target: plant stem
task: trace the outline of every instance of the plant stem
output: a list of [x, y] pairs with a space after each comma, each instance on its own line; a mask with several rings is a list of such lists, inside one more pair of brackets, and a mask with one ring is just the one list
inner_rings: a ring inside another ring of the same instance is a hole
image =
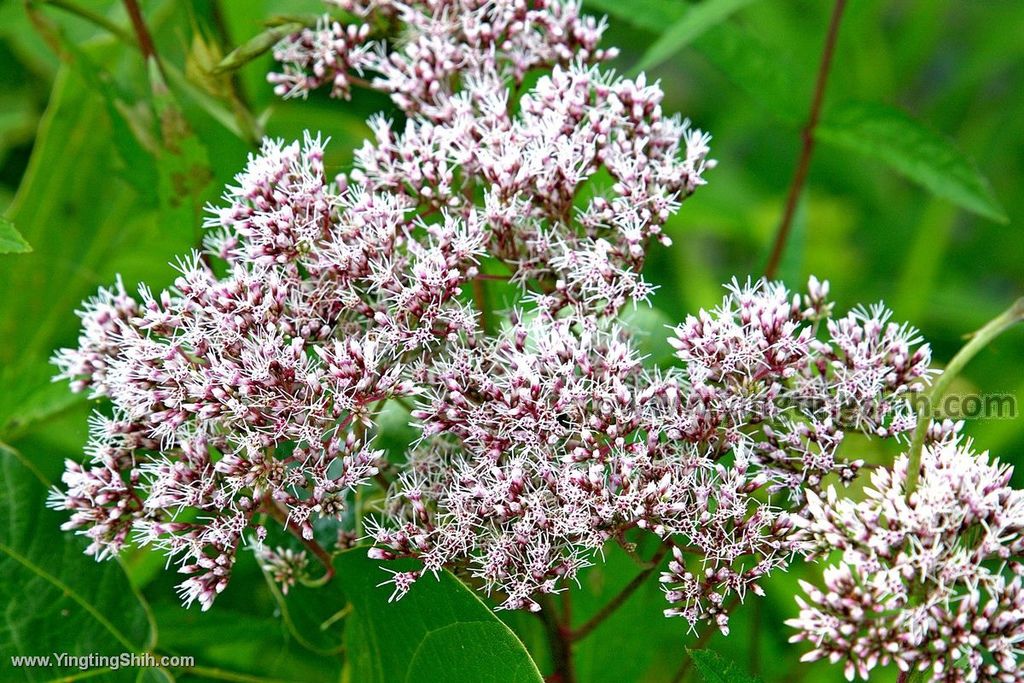
[[644, 584], [646, 580], [658, 567], [661, 560], [667, 552], [670, 546], [665, 544], [660, 546], [648, 566], [635, 577], [614, 597], [600, 609], [597, 613], [581, 626], [570, 633], [571, 641], [577, 641], [583, 639], [591, 633], [620, 607]]
[[[210, 5], [210, 15], [213, 27], [221, 44], [227, 50], [232, 43], [230, 32], [219, 0], [213, 0]], [[237, 69], [230, 74], [229, 80], [232, 90], [232, 94], [247, 111], [251, 110], [251, 105], [242, 86]]]
[[153, 40], [146, 26], [140, 9], [137, 0], [123, 0], [124, 5], [128, 13], [134, 31], [136, 36], [138, 45], [144, 59], [147, 62], [152, 58], [162, 70]]
[[491, 333], [491, 313], [489, 309], [485, 288], [481, 279], [473, 279], [471, 285], [475, 304], [480, 314], [481, 327], [485, 333]]
[[942, 373], [923, 397], [918, 408], [917, 421], [910, 447], [906, 487], [907, 498], [915, 491], [919, 479], [921, 457], [924, 443], [931, 420], [932, 407], [940, 401], [953, 381], [976, 354], [1007, 329], [1024, 320], [1024, 296], [1004, 312], [987, 323], [971, 336], [970, 340], [952, 358]]
[[550, 683], [575, 683], [575, 676], [572, 651], [572, 641], [569, 623], [559, 618], [554, 600], [546, 599], [539, 614], [547, 635], [555, 671], [546, 680]]
[[325, 569], [325, 573], [321, 578], [308, 582], [307, 585], [316, 586], [326, 584], [334, 577], [335, 572], [331, 555], [313, 539], [306, 539], [303, 535], [301, 529], [288, 519], [286, 512], [274, 501], [268, 498], [264, 498], [263, 509], [291, 533], [315, 556]]
[[791, 228], [800, 196], [807, 177], [814, 146], [814, 133], [819, 120], [821, 107], [823, 102], [843, 12], [846, 4], [846, 0], [836, 0], [833, 10], [819, 68], [808, 119], [801, 132], [802, 140], [802, 148], [788, 193], [783, 216], [778, 228], [772, 252], [765, 270], [765, 276], [770, 279], [776, 275]]

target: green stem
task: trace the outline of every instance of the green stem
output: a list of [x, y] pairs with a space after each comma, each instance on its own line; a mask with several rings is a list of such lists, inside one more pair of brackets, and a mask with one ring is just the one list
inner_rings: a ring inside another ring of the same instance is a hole
[[915, 490], [919, 479], [921, 457], [924, 443], [931, 420], [929, 413], [932, 407], [940, 401], [951, 384], [971, 359], [992, 341], [1006, 330], [1024, 319], [1024, 296], [1002, 313], [993, 319], [972, 335], [970, 339], [950, 361], [942, 373], [923, 397], [918, 410], [917, 423], [910, 446], [906, 490], [908, 499]]

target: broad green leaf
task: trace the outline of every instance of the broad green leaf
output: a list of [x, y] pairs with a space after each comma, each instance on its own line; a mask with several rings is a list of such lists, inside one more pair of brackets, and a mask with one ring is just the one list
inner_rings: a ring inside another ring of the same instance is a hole
[[[11, 386], [10, 390], [0, 398], [0, 439], [12, 441], [36, 424], [86, 401], [85, 395], [72, 393], [65, 382], [55, 383], [48, 381], [52, 369], [41, 364], [32, 364], [27, 369], [13, 366], [0, 369], [0, 386]], [[14, 382], [22, 383], [13, 387]]]
[[[253, 144], [257, 143], [255, 130], [243, 130], [237, 116], [222, 102], [191, 83], [181, 71], [171, 66], [164, 66], [168, 84], [178, 96], [178, 100], [183, 106], [187, 103], [195, 105], [240, 140]], [[247, 124], [252, 122], [245, 120]]]
[[13, 223], [5, 218], [0, 217], [0, 254], [19, 253], [27, 253], [32, 251], [32, 248], [15, 227]]
[[690, 7], [677, 22], [669, 26], [647, 50], [636, 67], [637, 71], [649, 69], [660, 64], [684, 47], [713, 27], [721, 23], [734, 13], [756, 0], [705, 0], [699, 4]]
[[111, 153], [110, 130], [102, 98], [89, 94], [86, 84], [67, 67], [60, 72], [46, 113], [40, 124], [31, 159], [8, 215], [34, 247], [34, 252], [12, 260], [0, 270], [0, 291], [18, 294], [4, 299], [4, 315], [0, 317], [0, 367], [4, 368], [5, 391], [0, 399], [0, 423], [6, 423], [29, 396], [48, 384], [52, 371], [47, 361], [56, 345], [73, 342], [79, 321], [72, 313], [80, 301], [108, 276], [96, 273], [113, 246], [129, 235], [135, 203], [134, 193], [117, 178], [114, 162], [117, 156]]
[[[73, 667], [34, 668], [13, 668], [9, 655], [50, 655], [54, 653], [117, 655], [124, 653], [144, 653], [152, 648], [156, 633], [141, 598], [133, 591], [120, 565], [113, 561], [98, 563], [82, 553], [85, 544], [81, 538], [61, 531], [62, 514], [45, 508], [47, 485], [15, 451], [0, 445], [0, 574], [0, 603], [5, 606], [6, 617], [0, 624], [0, 681], [52, 680], [56, 677], [83, 673]], [[125, 669], [104, 673], [104, 680], [135, 680], [137, 671]]]
[[412, 420], [409, 409], [396, 401], [392, 400], [386, 402], [377, 418], [378, 434], [374, 441], [374, 447], [384, 449], [394, 462], [400, 462], [404, 460], [406, 450], [416, 439], [419, 433], [411, 424]]
[[155, 63], [151, 61], [149, 71], [153, 106], [158, 119], [162, 146], [158, 154], [158, 193], [160, 201], [160, 224], [171, 230], [177, 225], [191, 226], [194, 233], [201, 234], [201, 216], [205, 190], [210, 184], [213, 177], [206, 148], [198, 138], [162, 77]]
[[818, 139], [882, 161], [896, 171], [935, 194], [979, 215], [1004, 224], [1009, 220], [987, 181], [974, 164], [949, 141], [898, 109], [879, 104], [852, 102], [832, 109], [820, 123], [815, 134]]
[[[440, 683], [469, 681], [502, 683], [541, 682], [540, 673], [519, 640], [475, 595], [453, 576], [445, 572], [436, 580], [430, 575], [423, 577], [404, 598], [389, 604], [389, 589], [377, 586], [389, 576], [378, 563], [367, 558], [363, 548], [344, 553], [336, 559], [337, 580], [351, 602], [352, 610], [345, 622], [349, 680], [364, 683], [387, 683], [429, 681]], [[387, 565], [392, 570], [410, 569], [411, 565], [396, 561]]]
[[[278, 606], [277, 612], [284, 628], [301, 647], [320, 656], [329, 657], [340, 654], [344, 649], [344, 619], [350, 611], [347, 599], [341, 589], [339, 581], [331, 581], [323, 586], [306, 586], [300, 582], [290, 588], [285, 596], [272, 578], [264, 572], [267, 586]], [[323, 572], [321, 566], [311, 557], [311, 573]]]
[[[38, 87], [18, 86], [10, 82], [5, 88], [8, 92], [0, 95], [0, 166], [2, 166], [12, 148], [32, 141], [41, 107], [37, 100]], [[7, 64], [0, 63], [0, 69], [9, 68]]]
[[[261, 683], [284, 681], [291, 683], [335, 683], [341, 680], [344, 657], [337, 646], [342, 642], [344, 619], [338, 619], [330, 624], [334, 652], [317, 652], [303, 644], [295, 634], [297, 628], [318, 628], [320, 623], [308, 618], [307, 611], [327, 614], [347, 606], [347, 600], [335, 581], [320, 589], [309, 589], [308, 599], [295, 600], [299, 595], [290, 590], [287, 605], [293, 624], [289, 624], [280, 602], [269, 588], [252, 552], [240, 549], [228, 588], [219, 596], [213, 608], [207, 611], [183, 607], [173, 587], [183, 578], [172, 570], [165, 570], [163, 554], [147, 551], [160, 560], [158, 571], [145, 588], [159, 627], [159, 652], [195, 656], [196, 668], [171, 670], [182, 683], [217, 679]], [[302, 639], [308, 641], [319, 637], [321, 633], [305, 630]], [[138, 576], [140, 556], [136, 554], [127, 560], [136, 564], [134, 573]]]
[[152, 112], [143, 104], [132, 102], [132, 94], [123, 88], [103, 64], [125, 48], [109, 39], [97, 45], [89, 52], [69, 38], [61, 26], [53, 25], [50, 31], [52, 38], [60, 44], [65, 53], [69, 68], [88, 86], [92, 93], [100, 97], [105, 106], [111, 130], [112, 148], [120, 158], [119, 176], [129, 184], [139, 195], [156, 203], [155, 187], [158, 173], [153, 158], [158, 146], [152, 132]]
[[[5, 389], [0, 395], [0, 427], [8, 438], [71, 404], [61, 398], [63, 387], [49, 385], [53, 370], [47, 361], [56, 347], [73, 344], [80, 321], [72, 312], [101, 285], [109, 285], [119, 270], [129, 283], [144, 277], [157, 288], [172, 280], [173, 271], [165, 264], [194, 243], [192, 216], [184, 223], [159, 225], [151, 208], [156, 202], [156, 171], [151, 156], [134, 139], [128, 122], [117, 110], [128, 106], [124, 94], [99, 76], [83, 77], [92, 65], [100, 66], [114, 60], [127, 49], [107, 43], [88, 50], [77, 49], [74, 67], [64, 67], [56, 79], [46, 113], [41, 121], [29, 165], [7, 214], [35, 249], [0, 269], [0, 291], [18, 293], [6, 299], [0, 319], [0, 367]], [[60, 459], [63, 454], [46, 452], [45, 457]], [[134, 185], [124, 179], [128, 177], [143, 181]], [[141, 64], [133, 64], [134, 73], [140, 74]]]
[[744, 672], [736, 663], [728, 661], [714, 651], [705, 649], [697, 650], [687, 649], [688, 654], [692, 657], [695, 668], [705, 683], [756, 683], [760, 680]]
[[[181, 681], [210, 680], [215, 677], [210, 672], [218, 672], [222, 680], [249, 681], [264, 683], [283, 681], [291, 683], [333, 683], [341, 677], [342, 656], [326, 657], [314, 654], [289, 637], [278, 614], [256, 615], [219, 604], [207, 612], [185, 608], [175, 603], [166, 603], [153, 608], [160, 627], [160, 651], [195, 656], [196, 668], [173, 671]], [[246, 580], [240, 576], [233, 576], [230, 590], [241, 589]]]

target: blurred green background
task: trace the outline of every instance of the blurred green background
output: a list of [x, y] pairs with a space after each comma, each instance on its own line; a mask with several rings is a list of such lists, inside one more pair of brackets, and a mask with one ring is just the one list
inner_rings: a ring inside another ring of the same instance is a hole
[[[54, 482], [65, 458], [80, 458], [90, 406], [50, 382], [47, 359], [55, 348], [76, 343], [78, 302], [121, 272], [130, 291], [142, 279], [157, 288], [171, 282], [170, 262], [196, 244], [203, 207], [242, 166], [260, 124], [268, 135], [294, 139], [307, 127], [331, 135], [328, 162], [340, 171], [367, 131], [362, 121], [374, 111], [391, 108], [385, 97], [358, 91], [352, 102], [276, 100], [264, 78], [272, 63], [266, 55], [231, 76], [209, 76], [208, 69], [233, 47], [259, 33], [271, 15], [321, 12], [318, 1], [200, 0], [141, 3], [167, 70], [168, 92], [154, 96], [140, 55], [95, 22], [127, 31], [128, 19], [119, 3], [81, 0], [93, 22], [50, 3], [0, 3], [0, 209], [33, 248], [31, 253], [0, 255], [0, 440]], [[1024, 39], [1024, 3], [1014, 0], [852, 0], [845, 12], [824, 107], [822, 131], [779, 276], [799, 288], [810, 274], [829, 279], [840, 308], [882, 300], [923, 331], [941, 365], [971, 332], [1024, 293]], [[796, 162], [832, 5], [822, 0], [776, 0], [688, 3], [677, 0], [598, 0], [588, 9], [613, 15], [605, 43], [623, 48], [615, 66], [625, 72], [660, 55], [650, 73], [663, 81], [666, 109], [680, 112], [714, 135], [712, 148], [719, 165], [669, 224], [672, 248], [654, 248], [647, 273], [661, 287], [640, 324], [651, 330], [718, 302], [729, 278], [761, 275]], [[344, 673], [342, 656], [304, 649], [254, 566], [247, 564], [209, 615], [179, 609], [161, 559], [135, 554], [125, 560], [131, 581], [153, 607], [162, 651], [197, 654], [207, 673], [165, 672], [186, 681], [226, 672], [241, 680], [336, 680]], [[679, 620], [661, 619], [663, 600], [653, 582], [577, 649], [580, 681], [672, 680], [694, 639]], [[795, 570], [768, 583], [769, 598], [738, 611], [730, 638], [714, 637], [709, 646], [766, 681], [840, 681], [841, 670], [797, 664], [802, 649], [788, 646], [782, 620], [794, 615]], [[1024, 397], [1024, 331], [1017, 328], [995, 342], [967, 367], [959, 388]], [[1023, 460], [1024, 420], [978, 419], [966, 427], [979, 446], [1014, 464]], [[612, 553], [607, 566], [588, 571], [577, 609], [583, 618], [635, 573], [627, 557]], [[865, 131], [842, 126], [860, 102], [882, 107], [892, 126]], [[546, 659], [528, 616], [506, 617], [544, 663]], [[891, 457], [872, 442], [846, 444], [875, 462]], [[61, 515], [46, 511], [40, 524], [58, 543], [81, 544], [51, 533]]]

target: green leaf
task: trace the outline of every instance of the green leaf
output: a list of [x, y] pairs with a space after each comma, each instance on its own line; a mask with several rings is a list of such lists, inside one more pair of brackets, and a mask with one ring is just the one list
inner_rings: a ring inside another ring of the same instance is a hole
[[699, 4], [693, 6], [676, 22], [668, 27], [648, 49], [636, 67], [636, 71], [649, 69], [660, 64], [684, 47], [713, 27], [721, 23], [734, 13], [750, 4], [756, 0], [705, 0]]
[[[693, 47], [703, 55], [731, 81], [764, 106], [767, 111], [787, 122], [796, 123], [803, 115], [805, 104], [793, 97], [796, 87], [791, 66], [782, 59], [777, 48], [764, 44], [760, 38], [734, 22], [725, 21], [708, 28], [704, 34], [693, 40]], [[588, 0], [586, 4], [633, 26], [659, 34], [667, 27], [680, 22], [687, 13], [684, 3], [671, 3], [660, 0], [641, 0], [625, 3], [615, 0]]]
[[29, 396], [48, 385], [53, 372], [47, 361], [56, 345], [73, 342], [79, 322], [72, 310], [102, 281], [114, 278], [98, 272], [113, 242], [134, 236], [129, 228], [135, 196], [124, 184], [118, 181], [110, 146], [111, 131], [102, 98], [89, 93], [87, 84], [68, 67], [63, 67], [55, 83], [47, 111], [41, 121], [29, 164], [7, 215], [34, 246], [35, 250], [0, 267], [0, 291], [18, 294], [6, 298], [0, 322], [0, 362], [5, 389], [0, 397], [0, 423], [7, 423], [21, 409]]
[[[275, 600], [282, 625], [300, 646], [313, 653], [325, 657], [330, 657], [344, 652], [344, 619], [350, 610], [347, 599], [341, 590], [339, 581], [331, 581], [325, 586], [305, 586], [301, 582], [291, 587], [287, 595], [283, 595], [273, 578], [264, 572], [268, 588]], [[323, 571], [314, 560], [312, 572]]]
[[995, 197], [989, 184], [974, 164], [949, 141], [898, 109], [879, 104], [853, 102], [832, 109], [818, 126], [816, 136], [819, 140], [880, 160], [896, 171], [940, 197], [974, 213], [1000, 223], [1008, 222], [1005, 212]]
[[86, 401], [85, 394], [71, 393], [66, 382], [56, 383], [48, 381], [53, 369], [41, 364], [32, 364], [26, 368], [15, 366], [0, 368], [0, 387], [18, 382], [18, 386], [12, 386], [0, 399], [0, 437], [11, 442], [35, 425]]
[[155, 62], [151, 60], [149, 71], [151, 85], [153, 106], [158, 119], [162, 146], [158, 154], [158, 194], [160, 202], [160, 223], [170, 231], [177, 225], [192, 226], [199, 242], [202, 206], [204, 201], [204, 191], [211, 183], [213, 176], [206, 148], [195, 133], [174, 96], [165, 83]]
[[238, 69], [270, 50], [275, 44], [284, 38], [303, 29], [305, 24], [295, 22], [291, 22], [270, 28], [254, 36], [232, 51], [212, 69], [212, 73], [217, 74], [233, 71]]
[[657, 33], [664, 31], [665, 27], [677, 23], [687, 12], [686, 7], [683, 3], [669, 2], [662, 0], [632, 0], [628, 4], [619, 0], [585, 0], [585, 6], [587, 10], [596, 9], [622, 21], [627, 22], [636, 27]]
[[15, 253], [27, 253], [32, 251], [32, 248], [15, 227], [13, 223], [5, 218], [0, 217], [0, 254]]
[[[388, 577], [376, 561], [368, 559], [364, 548], [342, 553], [335, 562], [341, 587], [351, 602], [352, 611], [346, 618], [345, 628], [350, 680], [362, 683], [414, 681], [456, 682], [464, 681], [506, 683], [541, 682], [540, 673], [521, 642], [481, 601], [453, 576], [444, 571], [436, 581], [432, 575], [424, 576], [403, 599], [388, 604], [389, 589], [377, 586]], [[410, 569], [411, 565], [395, 561], [387, 567], [394, 570]]]
[[411, 426], [410, 410], [393, 400], [388, 400], [377, 417], [378, 434], [374, 441], [375, 447], [385, 450], [393, 461], [402, 462], [409, 447], [418, 437], [419, 432]]
[[757, 683], [759, 679], [746, 673], [735, 663], [727, 660], [714, 651], [705, 649], [695, 650], [687, 648], [687, 652], [693, 660], [696, 669], [705, 683]]
[[[152, 648], [155, 635], [146, 607], [131, 587], [120, 565], [114, 561], [98, 563], [83, 553], [84, 543], [80, 537], [60, 531], [62, 514], [45, 509], [47, 485], [14, 450], [0, 445], [0, 539], [0, 603], [5, 606], [6, 617], [0, 624], [0, 680], [51, 680], [63, 675], [81, 674], [76, 667], [16, 668], [11, 667], [10, 655], [51, 655], [55, 653], [117, 655], [121, 653], [144, 653]], [[105, 680], [135, 680], [136, 669], [105, 672]]]
[[[0, 377], [5, 388], [0, 394], [0, 428], [8, 439], [20, 437], [25, 428], [71, 406], [61, 399], [61, 386], [49, 384], [54, 371], [47, 361], [56, 347], [73, 344], [80, 322], [72, 311], [100, 285], [109, 285], [120, 270], [129, 284], [143, 276], [157, 289], [173, 279], [174, 273], [165, 263], [194, 243], [192, 214], [183, 224], [159, 224], [151, 208], [157, 202], [156, 171], [151, 155], [139, 145], [117, 110], [125, 95], [112, 86], [105, 87], [100, 73], [86, 79], [90, 64], [103, 65], [117, 59], [126, 48], [105, 43], [78, 51], [76, 64], [59, 72], [24, 175], [7, 216], [34, 247], [33, 252], [9, 261], [0, 270], [0, 291], [18, 294], [5, 299], [4, 315], [0, 317]], [[147, 194], [124, 177], [143, 179], [151, 174]], [[38, 458], [62, 459], [61, 453], [42, 451]], [[132, 67], [139, 75], [141, 63]]]
[[[252, 552], [240, 549], [232, 573], [230, 586], [218, 598], [214, 607], [207, 611], [183, 607], [173, 588], [182, 578], [178, 573], [165, 570], [166, 557], [150, 549], [142, 551], [159, 559], [158, 573], [146, 588], [159, 628], [159, 651], [163, 653], [194, 656], [196, 667], [172, 670], [182, 682], [218, 680], [260, 683], [282, 682], [295, 683], [337, 683], [342, 680], [344, 657], [342, 653], [323, 654], [312, 651], [298, 639], [281, 612], [281, 603], [269, 588]], [[320, 589], [309, 589], [309, 600], [295, 600], [294, 586], [287, 597], [292, 618], [305, 620], [294, 627], [308, 628], [311, 620], [304, 612], [312, 608], [322, 613], [345, 607], [347, 600], [337, 587], [336, 581]], [[344, 620], [340, 618], [330, 626], [337, 645], [342, 642]], [[302, 635], [305, 641], [320, 634], [306, 632]]]
[[[160, 651], [194, 656], [197, 667], [178, 671], [183, 680], [194, 680], [192, 674], [203, 680], [218, 678], [222, 680], [303, 683], [332, 683], [339, 680], [342, 668], [340, 657], [325, 657], [312, 653], [287, 636], [279, 617], [271, 614], [259, 615], [241, 611], [219, 604], [208, 612], [184, 608], [175, 602], [153, 607], [160, 626]], [[232, 583], [242, 587], [239, 577], [232, 576]], [[212, 671], [220, 672], [220, 677], [211, 675]]]
[[[655, 574], [649, 577], [639, 589], [594, 631], [573, 646], [577, 680], [592, 683], [619, 683], [623, 681], [666, 681], [684, 655], [679, 650], [686, 641], [688, 625], [684, 619], [668, 619], [662, 614], [666, 604], [662, 587]], [[641, 570], [641, 566], [616, 544], [610, 544], [605, 553], [605, 561], [588, 568], [579, 575], [580, 590], [574, 588], [572, 599], [573, 627], [579, 628], [610, 602]], [[652, 557], [657, 541], [651, 536], [639, 535], [637, 554], [644, 558]], [[525, 616], [533, 621], [538, 621], [532, 616]], [[629, 657], [621, 656], [628, 651]]]
[[766, 111], [786, 122], [797, 123], [805, 114], [806, 102], [793, 94], [803, 92], [795, 83], [792, 66], [783, 58], [778, 49], [762, 42], [758, 36], [733, 22], [723, 22], [709, 30], [693, 43], [694, 48], [723, 73], [728, 79], [762, 105]]

